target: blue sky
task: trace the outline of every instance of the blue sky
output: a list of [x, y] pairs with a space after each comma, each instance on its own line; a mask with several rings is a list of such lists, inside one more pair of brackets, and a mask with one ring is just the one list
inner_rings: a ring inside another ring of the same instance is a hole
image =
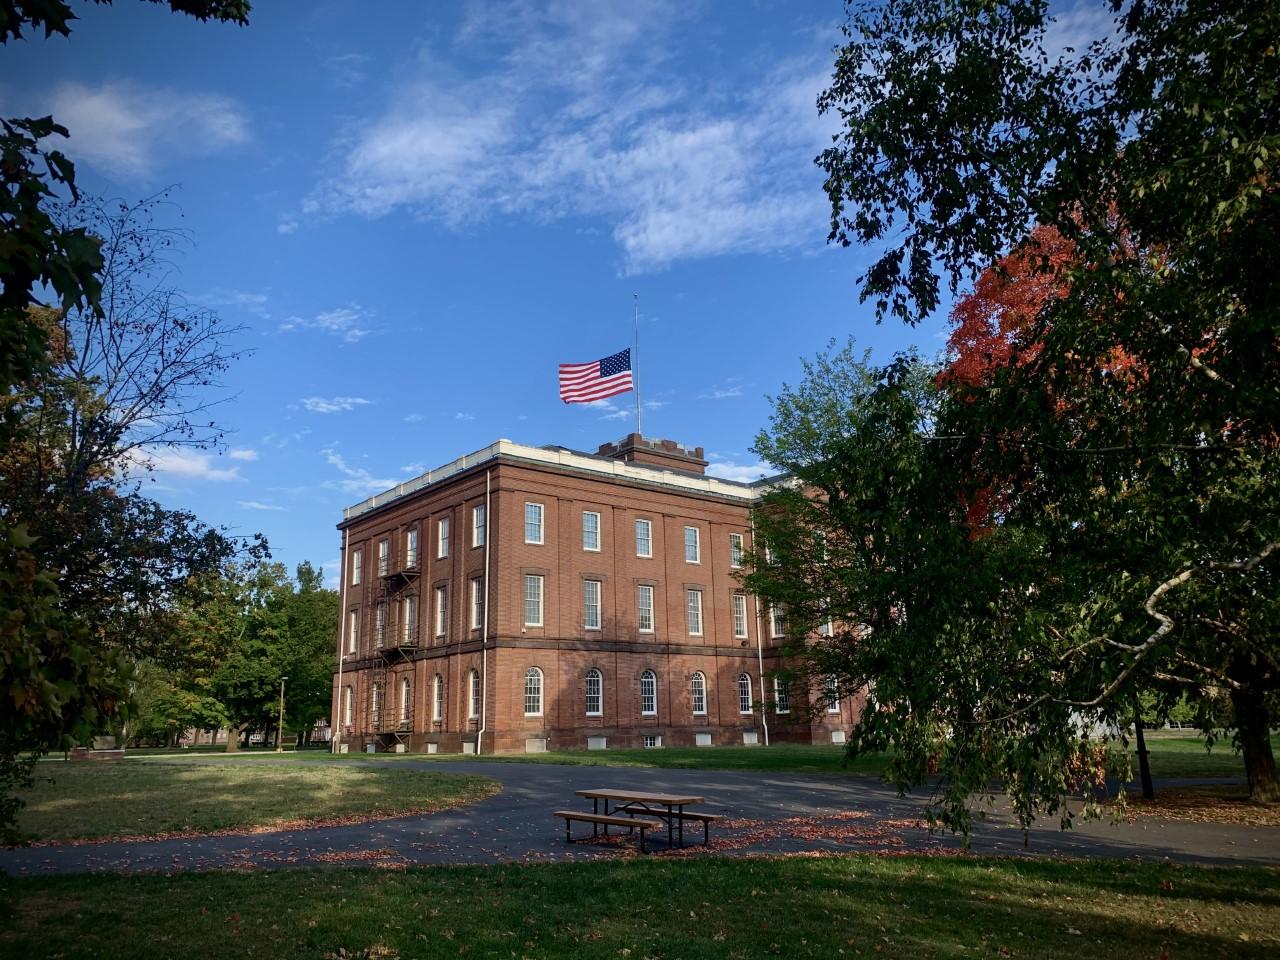
[[241, 533], [263, 531], [280, 561], [312, 560], [334, 573], [341, 507], [499, 438], [591, 450], [634, 429], [632, 396], [593, 407], [561, 405], [556, 395], [556, 364], [592, 360], [631, 345], [634, 293], [641, 309], [640, 379], [646, 433], [705, 447], [718, 476], [750, 480], [764, 470], [749, 447], [770, 413], [766, 397], [799, 375], [800, 360], [851, 334], [882, 359], [914, 343], [929, 352], [941, 348], [945, 317], [912, 330], [875, 320], [857, 300], [855, 281], [867, 254], [825, 246], [827, 208], [814, 158], [833, 129], [813, 105], [828, 76], [843, 14], [838, 0], [751, 3], [562, 3], [386, 4], [255, 4], [249, 27], [202, 24], [150, 4], [77, 5], [72, 38], [11, 42], [0, 97], [3, 114], [50, 112], [69, 129], [82, 187], [133, 200], [170, 186], [195, 245], [179, 260], [176, 286], [248, 331], [235, 344], [253, 352], [233, 367], [218, 418], [228, 432], [226, 450], [161, 456], [153, 495]]

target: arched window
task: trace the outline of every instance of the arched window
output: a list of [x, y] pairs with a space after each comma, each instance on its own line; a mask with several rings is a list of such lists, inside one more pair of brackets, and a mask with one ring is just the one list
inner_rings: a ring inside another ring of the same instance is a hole
[[481, 705], [480, 677], [478, 671], [472, 670], [469, 674], [469, 719], [477, 719], [480, 713]]
[[433, 701], [433, 721], [440, 722], [442, 719], [444, 703], [444, 682], [441, 674], [436, 674], [434, 678]]
[[640, 677], [641, 701], [641, 714], [645, 716], [655, 716], [657, 712], [657, 683], [655, 673], [651, 670], [645, 670]]
[[826, 709], [826, 713], [839, 713], [840, 709], [840, 698], [837, 679], [833, 676], [828, 676], [825, 681], [824, 693], [825, 691]]
[[752, 713], [753, 707], [752, 683], [750, 675], [745, 672], [739, 675], [738, 680], [739, 709], [741, 714], [748, 714]]
[[585, 711], [587, 716], [601, 716], [603, 712], [603, 683], [601, 671], [594, 668], [586, 673], [585, 684]]
[[693, 715], [705, 715], [707, 711], [706, 696], [706, 682], [705, 675], [701, 672], [695, 672], [691, 679], [691, 689], [692, 711]]
[[410, 678], [406, 677], [402, 679], [401, 686], [400, 719], [402, 723], [406, 723], [410, 720], [411, 702], [411, 683]]
[[344, 719], [343, 721], [346, 726], [351, 726], [353, 719], [353, 687], [349, 685], [345, 687], [344, 693], [343, 714]]
[[524, 689], [524, 712], [526, 716], [540, 716], [542, 712], [542, 699], [543, 677], [542, 671], [536, 667], [531, 667], [526, 671]]

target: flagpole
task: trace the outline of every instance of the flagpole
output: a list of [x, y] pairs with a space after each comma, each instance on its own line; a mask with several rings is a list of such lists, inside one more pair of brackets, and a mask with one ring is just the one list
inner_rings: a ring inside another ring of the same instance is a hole
[[636, 396], [636, 411], [637, 435], [642, 435], [641, 424], [641, 403], [638, 380], [639, 327], [638, 316], [638, 294], [633, 294], [635, 309], [635, 342], [632, 363], [633, 382]]

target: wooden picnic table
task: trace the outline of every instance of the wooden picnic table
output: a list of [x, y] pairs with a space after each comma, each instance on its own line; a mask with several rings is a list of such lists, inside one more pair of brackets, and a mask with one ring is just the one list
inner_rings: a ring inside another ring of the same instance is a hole
[[[663, 818], [668, 826], [668, 845], [673, 847], [673, 820], [680, 847], [684, 846], [683, 839], [684, 807], [706, 803], [702, 796], [661, 793], [611, 788], [607, 789], [581, 790], [575, 791], [576, 795], [593, 800], [593, 813], [599, 813], [599, 802], [603, 800], [605, 805], [604, 814], [610, 815], [609, 803], [614, 803], [614, 813], [637, 814], [646, 814]], [[605, 833], [609, 832], [606, 824]]]

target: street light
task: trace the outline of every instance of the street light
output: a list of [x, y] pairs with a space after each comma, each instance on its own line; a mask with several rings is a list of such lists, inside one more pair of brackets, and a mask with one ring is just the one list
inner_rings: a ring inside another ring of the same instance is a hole
[[283, 676], [280, 682], [280, 696], [279, 717], [276, 752], [278, 753], [283, 752], [282, 736], [283, 730], [285, 682], [288, 678]]

